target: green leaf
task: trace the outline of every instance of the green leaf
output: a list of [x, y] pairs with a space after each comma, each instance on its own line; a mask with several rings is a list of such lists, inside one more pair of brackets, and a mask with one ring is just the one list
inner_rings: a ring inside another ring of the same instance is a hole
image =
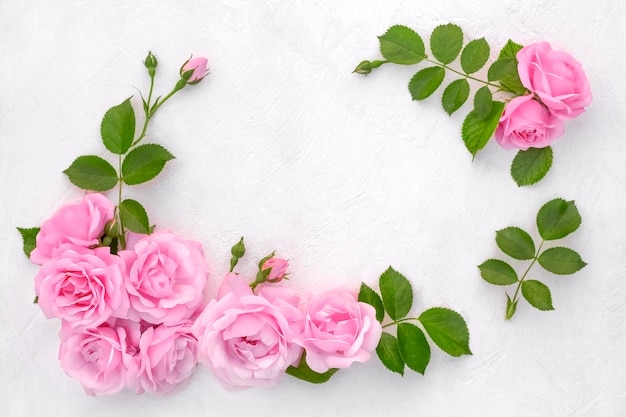
[[512, 161], [510, 172], [512, 177], [519, 186], [523, 186], [535, 184], [544, 177], [551, 167], [553, 159], [553, 153], [551, 147], [548, 146], [543, 148], [530, 148], [526, 151], [520, 150]]
[[417, 72], [412, 78], [409, 83], [409, 90], [414, 101], [415, 100], [421, 100], [425, 99], [434, 93], [443, 81], [445, 74], [445, 70], [441, 67], [435, 66], [431, 67], [425, 68]]
[[405, 26], [395, 25], [388, 29], [384, 35], [379, 36], [380, 48], [381, 53], [385, 59], [396, 64], [411, 65], [421, 62], [426, 56], [424, 43], [420, 36], [413, 30]]
[[445, 111], [450, 115], [460, 108], [468, 99], [470, 91], [470, 87], [468, 81], [465, 79], [459, 79], [450, 83], [445, 89], [442, 96], [442, 105]]
[[535, 245], [530, 235], [522, 229], [515, 227], [509, 227], [496, 232], [496, 242], [499, 248], [506, 254], [515, 259], [522, 260], [532, 259], [535, 255]]
[[511, 92], [517, 95], [522, 95], [527, 89], [522, 85], [517, 68], [518, 63], [515, 58], [502, 58], [497, 60], [489, 67], [488, 74], [488, 81], [499, 81], [502, 89], [505, 91]]
[[472, 355], [469, 345], [469, 332], [465, 321], [459, 313], [449, 309], [439, 307], [435, 307], [425, 311], [419, 316], [419, 320], [434, 343], [445, 352], [452, 356], [457, 357], [466, 354]]
[[443, 64], [449, 64], [458, 56], [461, 51], [463, 44], [463, 34], [461, 29], [459, 26], [452, 24], [447, 24], [445, 25], [440, 25], [433, 30], [430, 40], [430, 46], [433, 56]]
[[537, 225], [541, 237], [545, 240], [554, 240], [562, 238], [577, 230], [581, 223], [581, 217], [575, 205], [574, 201], [567, 201], [559, 198], [550, 201], [543, 206], [539, 211], [537, 217]]
[[40, 227], [28, 228], [23, 228], [17, 227], [17, 229], [20, 233], [22, 237], [23, 241], [23, 250], [27, 258], [30, 258], [30, 254], [36, 247], [36, 237], [40, 230]]
[[383, 303], [379, 295], [371, 288], [362, 282], [358, 296], [358, 301], [366, 303], [370, 305], [375, 308], [376, 314], [376, 318], [380, 323], [384, 318], [384, 308]]
[[479, 89], [476, 93], [474, 99], [474, 111], [478, 117], [482, 120], [489, 116], [491, 109], [493, 99], [492, 94], [488, 87], [484, 86]]
[[461, 54], [461, 66], [465, 73], [470, 74], [480, 70], [486, 63], [489, 58], [490, 48], [487, 42], [483, 37], [479, 39], [473, 40], [466, 45]]
[[333, 367], [324, 373], [319, 373], [314, 371], [310, 368], [306, 362], [306, 352], [303, 352], [302, 356], [299, 363], [297, 367], [291, 366], [288, 367], [285, 372], [290, 375], [297, 378], [310, 383], [317, 384], [323, 383], [328, 381], [338, 369]]
[[541, 282], [534, 280], [527, 280], [522, 283], [522, 294], [527, 301], [534, 307], [543, 311], [553, 310], [551, 295], [549, 288]]
[[140, 203], [131, 199], [127, 199], [122, 201], [119, 207], [120, 211], [120, 216], [123, 226], [134, 232], [142, 234], [150, 234], [150, 227], [148, 217], [146, 211]]
[[496, 259], [490, 259], [478, 266], [480, 270], [482, 278], [489, 283], [496, 285], [510, 285], [518, 282], [518, 278], [516, 272], [510, 265], [503, 261]]
[[410, 282], [401, 274], [396, 271], [391, 266], [379, 277], [379, 287], [381, 292], [383, 304], [386, 312], [392, 320], [398, 320], [406, 317], [412, 306], [413, 298], [412, 288]]
[[72, 183], [82, 189], [96, 191], [105, 191], [114, 187], [118, 181], [117, 173], [114, 167], [108, 162], [101, 157], [89, 155], [90, 156], [81, 156], [75, 159], [73, 163], [67, 169], [63, 171]]
[[515, 314], [518, 301], [513, 302], [507, 293], [507, 303], [505, 319], [510, 320], [513, 316]]
[[423, 332], [415, 325], [407, 323], [400, 323], [397, 327], [398, 347], [403, 360], [409, 368], [423, 375], [430, 360], [431, 353], [429, 344]]
[[500, 118], [504, 109], [504, 102], [493, 101], [488, 117], [482, 119], [477, 115], [475, 111], [471, 111], [465, 118], [462, 129], [462, 137], [466, 147], [473, 156], [484, 147], [492, 136], [496, 129]]
[[404, 373], [404, 368], [405, 364], [400, 352], [397, 339], [392, 335], [386, 332], [382, 332], [378, 346], [376, 348], [376, 352], [379, 358], [385, 367], [391, 371], [403, 375]]
[[488, 81], [498, 81], [510, 75], [511, 72], [513, 71], [517, 72], [517, 64], [515, 59], [498, 59], [492, 63], [488, 70]]
[[122, 176], [125, 183], [131, 185], [139, 184], [152, 179], [160, 173], [166, 162], [174, 158], [174, 156], [162, 146], [157, 144], [144, 144], [137, 147], [130, 151], [123, 161], [122, 168]]
[[134, 111], [130, 102], [130, 97], [120, 104], [111, 108], [106, 112], [101, 124], [101, 134], [104, 145], [109, 151], [115, 154], [122, 154], [126, 153], [132, 144], [135, 132], [135, 116]]
[[525, 93], [526, 89], [521, 83], [517, 69], [518, 62], [516, 57], [517, 53], [522, 47], [522, 46], [510, 40], [507, 42], [500, 52], [498, 58], [490, 67], [488, 73], [488, 80], [493, 81], [498, 80], [503, 90], [510, 92], [516, 95], [522, 95]]
[[512, 59], [516, 60], [516, 54], [524, 47], [521, 45], [516, 43], [509, 39], [505, 45], [504, 45], [499, 54], [498, 59]]
[[587, 265], [581, 258], [577, 252], [571, 249], [563, 247], [555, 247], [546, 250], [539, 256], [538, 261], [543, 268], [553, 273], [561, 275], [567, 275], [575, 273]]

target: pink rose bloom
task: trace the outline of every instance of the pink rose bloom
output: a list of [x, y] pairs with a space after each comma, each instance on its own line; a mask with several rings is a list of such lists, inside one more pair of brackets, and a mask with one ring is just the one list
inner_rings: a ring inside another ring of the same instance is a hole
[[280, 282], [286, 275], [286, 271], [289, 265], [287, 261], [280, 258], [276, 258], [272, 257], [263, 263], [262, 268], [263, 271], [270, 270], [269, 274], [266, 279], [268, 282], [275, 283]]
[[513, 98], [506, 106], [495, 133], [495, 137], [500, 146], [506, 149], [516, 149], [526, 150], [531, 147], [534, 148], [543, 148], [549, 146], [553, 140], [563, 135], [564, 131], [563, 121], [554, 116], [542, 105], [538, 101], [534, 100], [532, 94]]
[[195, 84], [201, 81], [208, 73], [207, 69], [208, 59], [203, 57], [199, 57], [197, 58], [192, 58], [186, 61], [181, 67], [180, 72], [181, 77], [183, 77], [183, 74], [188, 71], [193, 70], [193, 72], [190, 78], [185, 81], [189, 84]]
[[128, 318], [141, 319], [153, 324], [176, 324], [195, 315], [202, 306], [204, 289], [208, 278], [208, 267], [204, 257], [202, 246], [199, 242], [183, 239], [171, 231], [163, 230], [144, 237], [133, 246], [135, 255], [126, 257], [129, 271], [126, 287], [129, 296], [131, 307]]
[[175, 387], [189, 379], [195, 370], [197, 363], [197, 340], [191, 333], [191, 321], [187, 321], [170, 327], [163, 325], [155, 327], [150, 326], [142, 333], [139, 343], [139, 351], [136, 357], [136, 361], [129, 373], [132, 377], [131, 385], [134, 385], [138, 393], [149, 391], [159, 393], [166, 393], [172, 391]]
[[217, 299], [212, 301], [196, 320], [192, 328], [194, 334], [198, 339], [198, 361], [209, 367], [227, 388], [270, 387], [276, 385], [288, 366], [299, 360], [302, 349], [292, 341], [302, 331], [303, 313], [298, 309], [299, 297], [289, 289], [284, 287], [265, 287], [256, 296], [247, 284], [236, 274], [228, 273], [222, 282]]
[[538, 42], [523, 48], [517, 53], [518, 71], [522, 84], [528, 89], [539, 97], [553, 115], [563, 120], [572, 119], [583, 113], [592, 100], [592, 96], [589, 83], [581, 64], [567, 52], [552, 50], [550, 45], [546, 42]]
[[377, 321], [375, 309], [369, 304], [357, 301], [356, 295], [351, 291], [344, 289], [334, 289], [315, 296], [309, 296], [305, 316], [305, 325], [303, 334], [296, 338], [296, 342], [306, 349], [306, 362], [311, 369], [321, 374], [332, 368], [347, 368], [354, 362], [365, 362], [369, 360], [372, 352], [377, 346], [382, 333], [381, 324]]
[[127, 320], [119, 320], [113, 324], [107, 322], [98, 327], [81, 330], [74, 329], [64, 322], [59, 335], [61, 339], [59, 358], [62, 367], [68, 375], [78, 380], [88, 395], [99, 395], [116, 393], [123, 389], [126, 383], [127, 375], [127, 367], [132, 361], [132, 357], [136, 352], [140, 334], [139, 323], [132, 322]]
[[42, 265], [51, 259], [55, 251], [61, 246], [68, 243], [86, 248], [99, 243], [98, 239], [103, 232], [106, 222], [114, 217], [114, 204], [101, 194], [91, 193], [86, 195], [80, 202], [69, 204], [62, 207], [49, 219], [43, 223], [36, 239], [36, 247], [31, 253], [30, 258], [32, 262]]
[[111, 317], [124, 317], [127, 313], [129, 306], [128, 296], [124, 288], [126, 271], [124, 263], [120, 257], [111, 254], [108, 247], [102, 247], [91, 249], [69, 245], [64, 245], [57, 256], [42, 266], [35, 278], [35, 291], [38, 298], [38, 304], [47, 318], [57, 317], [65, 320], [70, 327], [95, 327], [103, 323]]

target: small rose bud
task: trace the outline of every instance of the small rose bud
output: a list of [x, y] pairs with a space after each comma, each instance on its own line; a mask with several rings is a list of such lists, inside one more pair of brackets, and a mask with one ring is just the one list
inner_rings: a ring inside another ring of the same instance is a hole
[[150, 52], [149, 51], [148, 55], [144, 61], [144, 64], [148, 70], [149, 73], [152, 78], [155, 74], [155, 70], [158, 64], [158, 62], [155, 56]]
[[108, 221], [105, 225], [104, 230], [104, 234], [113, 238], [119, 237], [120, 233], [119, 224], [115, 218], [113, 218]]
[[289, 265], [287, 261], [281, 258], [276, 258], [272, 257], [264, 262], [261, 270], [264, 272], [270, 270], [266, 278], [267, 282], [275, 283], [280, 281], [284, 279], [286, 275], [286, 271]]
[[181, 77], [186, 83], [191, 85], [199, 83], [208, 73], [210, 71], [207, 69], [208, 59], [203, 57], [199, 57], [197, 58], [191, 58], [184, 63], [181, 67], [180, 72]]
[[379, 67], [389, 61], [385, 61], [375, 60], [370, 62], [370, 61], [365, 60], [360, 63], [355, 69], [352, 73], [356, 73], [366, 75], [372, 72], [372, 70]]
[[356, 73], [366, 75], [372, 72], [372, 64], [369, 60], [365, 60], [360, 63], [357, 66], [352, 73]]

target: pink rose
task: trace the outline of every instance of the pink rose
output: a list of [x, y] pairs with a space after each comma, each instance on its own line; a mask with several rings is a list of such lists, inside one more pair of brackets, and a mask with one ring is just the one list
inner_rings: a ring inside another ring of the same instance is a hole
[[123, 389], [126, 383], [127, 375], [127, 368], [136, 352], [140, 335], [139, 324], [126, 320], [117, 320], [114, 324], [106, 323], [98, 327], [81, 330], [72, 329], [65, 321], [59, 334], [61, 341], [59, 353], [59, 359], [62, 367], [68, 375], [78, 380], [88, 395], [99, 395], [116, 393]]
[[302, 349], [292, 341], [302, 331], [303, 313], [298, 309], [299, 297], [286, 287], [265, 287], [256, 296], [247, 284], [235, 273], [226, 274], [219, 291], [218, 299], [211, 301], [195, 322], [192, 328], [194, 334], [198, 339], [198, 356], [199, 362], [209, 367], [227, 388], [262, 387], [272, 387], [278, 382], [288, 366], [299, 360]]
[[57, 256], [42, 266], [35, 278], [35, 291], [38, 297], [38, 304], [47, 318], [57, 317], [65, 320], [70, 327], [95, 327], [103, 323], [111, 317], [124, 317], [127, 313], [129, 306], [128, 296], [124, 288], [126, 270], [125, 265], [121, 258], [110, 253], [108, 247], [100, 247], [92, 250], [82, 247], [67, 244], [60, 249]]
[[129, 372], [138, 393], [149, 391], [159, 393], [166, 393], [172, 391], [175, 387], [184, 382], [193, 374], [197, 364], [197, 340], [191, 333], [191, 321], [187, 321], [170, 327], [163, 325], [155, 327], [150, 326], [142, 333], [139, 343], [139, 350], [133, 367]]
[[[208, 72], [207, 67], [208, 62], [207, 58], [201, 57], [196, 58], [191, 58], [185, 62], [182, 66], [180, 70], [180, 74], [183, 79], [189, 84], [195, 84], [199, 82], [206, 76]], [[194, 71], [190, 75], [189, 74], [190, 71]], [[188, 76], [190, 78], [185, 78]]]
[[539, 101], [534, 100], [532, 94], [513, 98], [506, 106], [495, 133], [495, 137], [500, 146], [506, 149], [510, 149], [517, 148], [523, 150], [530, 148], [543, 148], [549, 146], [553, 140], [563, 135], [564, 131], [563, 121], [552, 115]]
[[130, 267], [126, 286], [131, 306], [128, 318], [141, 319], [153, 324], [177, 324], [186, 319], [192, 318], [202, 306], [204, 289], [208, 278], [208, 267], [204, 258], [202, 246], [198, 242], [186, 240], [170, 231], [163, 230], [144, 237], [134, 245], [135, 256], [125, 258]]
[[48, 220], [42, 224], [41, 229], [36, 238], [36, 247], [31, 253], [30, 258], [32, 262], [42, 265], [51, 259], [54, 251], [64, 244], [69, 243], [77, 246], [88, 247], [99, 244], [98, 239], [103, 232], [106, 222], [114, 217], [114, 204], [101, 194], [91, 193], [86, 195], [80, 202], [69, 204], [62, 207]]
[[296, 343], [300, 344], [306, 351], [306, 362], [311, 369], [321, 374], [332, 368], [347, 368], [354, 362], [365, 362], [369, 360], [372, 352], [377, 346], [382, 333], [382, 326], [376, 319], [375, 309], [371, 305], [357, 301], [356, 295], [351, 291], [343, 289], [335, 289], [308, 298], [305, 316], [305, 325], [303, 334], [296, 338]]
[[586, 106], [590, 104], [592, 96], [588, 80], [581, 64], [568, 53], [561, 51], [554, 51], [547, 42], [538, 42], [523, 48], [517, 53], [518, 71], [522, 84], [528, 89], [539, 97], [553, 115], [563, 120], [572, 119], [584, 112]]
[[279, 282], [286, 277], [286, 271], [289, 265], [287, 261], [283, 259], [279, 258], [272, 257], [263, 263], [261, 270], [264, 271], [269, 270], [269, 274], [266, 278], [267, 282], [275, 283]]

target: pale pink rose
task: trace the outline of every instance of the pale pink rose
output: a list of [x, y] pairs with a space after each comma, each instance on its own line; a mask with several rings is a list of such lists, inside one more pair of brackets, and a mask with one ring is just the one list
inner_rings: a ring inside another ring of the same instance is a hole
[[125, 317], [128, 311], [129, 303], [128, 296], [124, 287], [126, 271], [124, 263], [120, 257], [111, 254], [108, 247], [99, 247], [92, 250], [83, 247], [66, 244], [60, 248], [58, 255], [42, 266], [34, 279], [35, 283], [35, 292], [38, 297], [38, 304], [47, 318], [60, 318], [65, 320], [70, 327], [95, 327], [103, 323], [111, 317]]
[[140, 333], [139, 323], [126, 320], [118, 320], [111, 323], [104, 323], [98, 327], [79, 330], [75, 329], [63, 322], [62, 328], [59, 334], [61, 341], [59, 353], [60, 364], [67, 374], [80, 382], [88, 395], [95, 395], [112, 394], [118, 392], [124, 388], [126, 384], [128, 367], [137, 351]]
[[101, 194], [88, 193], [81, 201], [63, 206], [49, 219], [43, 223], [36, 239], [36, 247], [31, 253], [30, 258], [32, 262], [41, 265], [50, 260], [56, 250], [61, 246], [68, 243], [78, 246], [87, 247], [99, 244], [98, 239], [103, 232], [106, 222], [114, 217], [114, 204]]
[[147, 391], [159, 393], [166, 393], [171, 391], [179, 385], [189, 379], [195, 370], [197, 363], [197, 340], [191, 333], [191, 320], [171, 326], [160, 325], [155, 327], [149, 326], [141, 335], [139, 343], [139, 352], [135, 357], [136, 361], [129, 371], [129, 375], [134, 382], [129, 383], [140, 393]]
[[177, 324], [186, 319], [192, 319], [202, 306], [204, 289], [208, 278], [208, 269], [201, 244], [195, 241], [185, 240], [171, 231], [163, 230], [144, 237], [135, 244], [133, 250], [136, 256], [126, 258], [129, 268], [129, 272], [126, 287], [129, 296], [131, 307], [128, 318], [141, 319], [153, 324]]
[[528, 89], [539, 97], [553, 115], [563, 120], [572, 119], [584, 112], [586, 107], [591, 103], [592, 95], [589, 83], [581, 64], [567, 52], [553, 50], [547, 42], [538, 42], [523, 48], [517, 53], [518, 71], [522, 84]]
[[283, 259], [279, 258], [272, 257], [263, 263], [262, 267], [262, 271], [270, 270], [269, 274], [266, 279], [268, 282], [275, 283], [279, 282], [285, 278], [287, 269], [289, 265], [287, 261]]
[[180, 72], [181, 77], [183, 77], [183, 74], [188, 71], [193, 70], [193, 72], [190, 77], [186, 81], [190, 84], [195, 84], [201, 81], [208, 73], [207, 68], [208, 62], [207, 58], [203, 57], [199, 57], [197, 58], [192, 58], [186, 61], [181, 67]]
[[376, 319], [376, 311], [371, 305], [358, 301], [355, 293], [345, 289], [337, 289], [327, 291], [318, 295], [308, 297], [305, 316], [305, 325], [303, 334], [296, 338], [296, 342], [305, 348], [306, 354], [306, 362], [311, 369], [321, 374], [332, 368], [347, 368], [354, 362], [365, 362], [369, 360], [372, 352], [377, 346], [382, 333], [382, 326]]
[[302, 349], [292, 341], [302, 331], [303, 321], [303, 313], [298, 309], [299, 297], [287, 287], [265, 287], [256, 296], [247, 284], [236, 274], [230, 273], [223, 280], [218, 297], [210, 303], [196, 320], [192, 328], [194, 334], [198, 339], [198, 361], [212, 370], [226, 388], [272, 387], [279, 381], [288, 366], [299, 360]]
[[540, 103], [533, 99], [532, 94], [513, 98], [506, 106], [495, 133], [496, 140], [504, 149], [517, 149], [526, 150], [529, 148], [543, 148], [549, 146], [553, 140], [563, 135], [564, 131], [564, 126], [563, 121], [554, 116]]

